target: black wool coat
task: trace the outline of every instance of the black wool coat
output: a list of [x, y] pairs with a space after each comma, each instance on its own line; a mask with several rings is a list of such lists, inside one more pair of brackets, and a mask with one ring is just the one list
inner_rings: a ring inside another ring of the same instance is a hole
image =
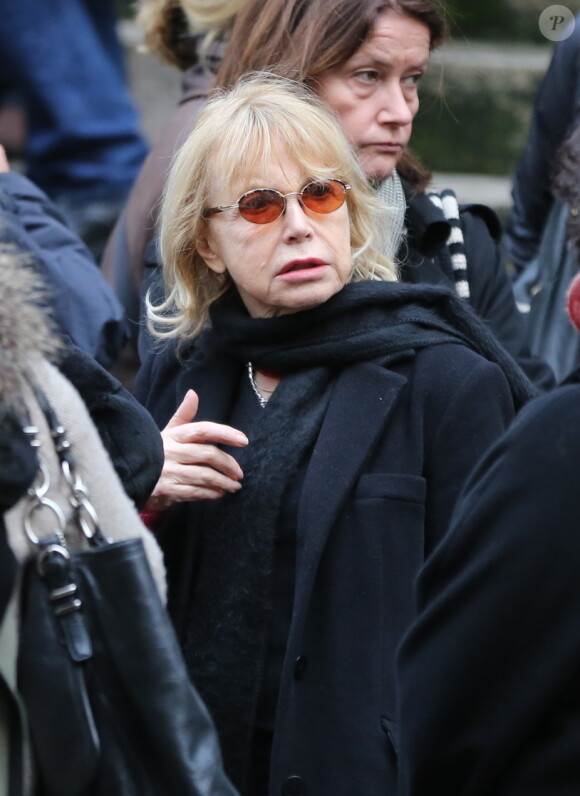
[[[529, 351], [524, 317], [517, 308], [500, 247], [501, 225], [494, 211], [483, 204], [460, 205], [460, 223], [464, 238], [467, 264], [467, 276], [470, 292], [469, 302], [475, 311], [533, 382], [542, 389], [549, 389], [555, 385], [554, 375], [548, 365]], [[441, 209], [437, 208], [425, 194], [416, 193], [408, 183], [403, 183], [407, 202], [405, 221], [407, 238], [398, 255], [400, 263], [400, 278], [402, 282], [444, 285], [454, 290], [455, 281], [449, 250], [446, 244], [451, 228]]]
[[575, 796], [580, 793], [580, 512], [580, 385], [569, 385], [536, 399], [524, 409], [506, 435], [492, 447], [470, 478], [453, 520], [451, 530], [425, 567], [419, 581], [419, 615], [400, 651], [401, 796]]
[[[270, 795], [307, 793], [319, 796], [396, 796], [397, 738], [394, 667], [396, 647], [414, 615], [413, 579], [428, 554], [445, 534], [456, 499], [469, 470], [510, 421], [515, 410], [508, 384], [501, 369], [461, 344], [447, 343], [404, 352], [388, 362], [383, 358], [347, 366], [340, 371], [306, 473], [298, 512], [295, 599], [281, 681], [271, 767]], [[200, 396], [198, 420], [228, 421], [230, 409], [222, 400], [246, 374], [244, 366], [213, 350], [206, 335], [198, 340], [196, 351], [184, 351], [185, 365], [180, 365], [170, 348], [148, 359], [139, 377], [137, 394], [163, 428], [190, 387]], [[187, 617], [195, 574], [196, 541], [203, 535], [202, 505], [184, 504], [169, 514], [160, 541], [166, 555], [170, 593], [170, 610], [180, 632]]]

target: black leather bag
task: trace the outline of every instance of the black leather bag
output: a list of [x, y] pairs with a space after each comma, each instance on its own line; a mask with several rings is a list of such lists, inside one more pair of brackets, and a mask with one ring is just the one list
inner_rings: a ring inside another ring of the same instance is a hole
[[[44, 485], [38, 485], [25, 519], [25, 530], [37, 548], [23, 574], [21, 628], [18, 664], [18, 688], [26, 707], [43, 795], [54, 796], [235, 796], [235, 791], [223, 772], [216, 734], [207, 711], [190, 682], [168, 616], [162, 604], [140, 538], [111, 543], [103, 535], [83, 484], [79, 480], [64, 435], [50, 409], [45, 406], [63, 469], [71, 486], [71, 504], [77, 511], [79, 528], [89, 540], [90, 549], [71, 551], [64, 540], [61, 509], [47, 497]], [[38, 540], [31, 525], [38, 508], [55, 514], [55, 534]]]

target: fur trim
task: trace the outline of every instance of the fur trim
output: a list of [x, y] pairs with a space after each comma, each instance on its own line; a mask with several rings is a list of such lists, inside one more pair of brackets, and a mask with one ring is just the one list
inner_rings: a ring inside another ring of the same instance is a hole
[[15, 248], [0, 244], [0, 305], [2, 309], [0, 316], [0, 414], [7, 410], [11, 410], [19, 414], [21, 410], [21, 395], [23, 379], [29, 374], [31, 352], [35, 352], [51, 360], [55, 359], [59, 349], [59, 343], [48, 315], [46, 290], [38, 275], [31, 266], [31, 259], [18, 253]]

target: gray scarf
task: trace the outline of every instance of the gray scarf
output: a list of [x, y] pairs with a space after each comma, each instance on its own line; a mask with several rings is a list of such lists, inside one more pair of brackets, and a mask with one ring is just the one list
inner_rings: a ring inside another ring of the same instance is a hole
[[391, 261], [396, 262], [397, 255], [405, 234], [404, 224], [406, 209], [406, 201], [400, 178], [395, 170], [391, 176], [377, 184], [375, 191], [376, 198], [382, 203], [383, 209], [374, 214], [374, 219], [378, 233], [378, 249]]

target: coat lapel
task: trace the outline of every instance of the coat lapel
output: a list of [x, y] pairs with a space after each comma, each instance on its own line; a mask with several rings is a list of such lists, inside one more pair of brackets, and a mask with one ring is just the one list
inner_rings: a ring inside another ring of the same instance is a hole
[[386, 369], [383, 365], [375, 362], [366, 362], [344, 369], [338, 378], [306, 474], [298, 516], [298, 544], [296, 598], [296, 609], [308, 599], [320, 557], [329, 533], [344, 502], [350, 493], [369, 455], [381, 434], [406, 382], [405, 377]]

